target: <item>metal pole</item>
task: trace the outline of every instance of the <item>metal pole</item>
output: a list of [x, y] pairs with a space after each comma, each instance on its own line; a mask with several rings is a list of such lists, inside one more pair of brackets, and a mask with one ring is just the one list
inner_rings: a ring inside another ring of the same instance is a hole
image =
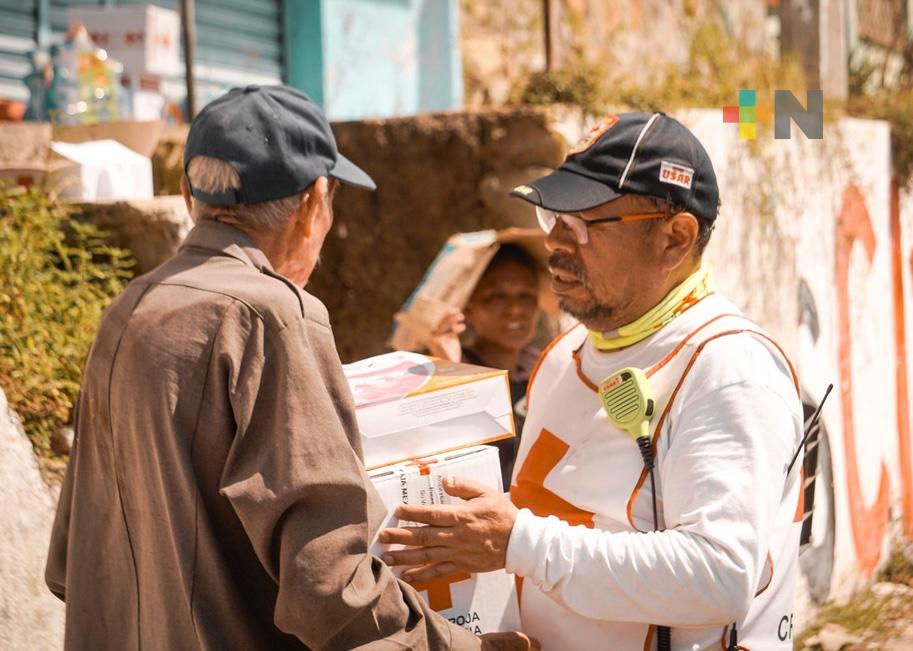
[[50, 21], [50, 0], [38, 0], [35, 6], [35, 13], [37, 30], [36, 35], [36, 42], [39, 49], [46, 49], [49, 47], [51, 38]]
[[193, 68], [195, 57], [196, 38], [195, 31], [195, 5], [194, 0], [181, 0], [182, 39], [184, 48], [185, 62], [186, 100], [188, 116], [188, 122], [192, 121], [196, 113], [195, 86], [195, 80]]
[[545, 53], [546, 71], [551, 71], [553, 64], [552, 37], [552, 0], [543, 0], [544, 31], [545, 47]]

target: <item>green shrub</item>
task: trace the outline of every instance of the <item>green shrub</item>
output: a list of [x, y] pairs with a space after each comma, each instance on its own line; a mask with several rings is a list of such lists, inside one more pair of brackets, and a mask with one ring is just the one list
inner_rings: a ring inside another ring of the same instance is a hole
[[80, 382], [82, 368], [103, 310], [129, 279], [132, 261], [126, 252], [106, 245], [103, 233], [95, 227], [72, 219], [69, 207], [37, 189], [27, 190], [0, 186], [0, 386], [23, 422], [24, 428], [41, 458], [52, 456], [51, 442], [56, 431], [68, 422]]
[[572, 66], [558, 70], [536, 72], [529, 75], [522, 87], [514, 90], [513, 99], [516, 103], [529, 104], [551, 104], [556, 103], [578, 105], [593, 114], [600, 114], [605, 110], [606, 98], [602, 86], [604, 76], [598, 68], [578, 61]]
[[778, 57], [770, 52], [753, 50], [741, 40], [730, 33], [722, 16], [704, 18], [692, 24], [687, 56], [681, 64], [651, 62], [649, 75], [625, 73], [621, 62], [615, 58], [611, 49], [606, 49], [603, 55], [594, 59], [585, 57], [583, 52], [591, 46], [571, 48], [564, 68], [531, 74], [515, 88], [513, 101], [536, 104], [562, 103], [576, 104], [592, 114], [601, 114], [607, 110], [672, 111], [681, 108], [715, 108], [735, 103], [739, 89], [755, 89], [760, 97], [773, 98], [773, 89], [788, 89], [801, 98], [807, 85], [804, 74], [797, 62], [788, 57]]

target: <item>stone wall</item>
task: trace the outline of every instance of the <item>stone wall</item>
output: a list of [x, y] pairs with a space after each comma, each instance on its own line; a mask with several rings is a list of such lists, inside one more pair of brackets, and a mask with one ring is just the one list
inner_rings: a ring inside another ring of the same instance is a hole
[[193, 225], [182, 196], [159, 196], [151, 200], [80, 202], [74, 204], [75, 214], [79, 219], [92, 223], [110, 234], [109, 241], [112, 245], [130, 250], [136, 261], [135, 274], [142, 274], [157, 266], [175, 252]]
[[14, 413], [10, 410], [4, 393], [0, 390], [0, 519], [3, 529], [3, 543], [0, 548], [0, 649], [7, 651], [27, 651], [59, 649], [63, 647], [64, 605], [49, 592], [44, 583], [44, 568], [57, 497], [57, 491], [48, 487], [42, 479], [31, 445]]
[[[753, 52], [776, 49], [776, 41], [768, 36], [765, 21], [768, 3], [761, 0], [685, 0], [677, 3], [664, 0], [550, 0], [554, 8], [553, 69], [572, 68], [584, 63], [599, 68], [608, 84], [625, 79], [649, 84], [667, 66], [682, 68], [687, 65], [690, 45], [698, 29], [709, 22], [719, 24], [727, 34]], [[460, 17], [461, 43], [465, 83], [465, 106], [469, 108], [505, 104], [516, 97], [530, 75], [545, 70], [544, 0], [462, 0]]]

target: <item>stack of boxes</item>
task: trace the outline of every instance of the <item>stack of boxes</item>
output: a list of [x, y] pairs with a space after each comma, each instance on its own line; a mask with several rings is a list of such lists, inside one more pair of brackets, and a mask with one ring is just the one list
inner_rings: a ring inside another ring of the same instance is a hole
[[[406, 526], [392, 515], [397, 504], [451, 504], [461, 501], [443, 492], [442, 481], [445, 476], [464, 477], [501, 491], [501, 474], [497, 449], [483, 444], [515, 436], [506, 371], [447, 361], [407, 352], [393, 352], [344, 366], [353, 395], [366, 463], [371, 478], [389, 511], [384, 527]], [[520, 629], [514, 577], [502, 570], [483, 574], [458, 574], [414, 586], [433, 608], [452, 621], [476, 634]], [[382, 556], [385, 546], [375, 542], [373, 553]]]
[[161, 90], [163, 80], [180, 74], [180, 16], [174, 11], [151, 5], [125, 5], [113, 7], [73, 7], [69, 9], [68, 20], [71, 29], [78, 24], [84, 25], [95, 46], [104, 50], [123, 65], [121, 80], [121, 119], [148, 120], [160, 120], [166, 99]]

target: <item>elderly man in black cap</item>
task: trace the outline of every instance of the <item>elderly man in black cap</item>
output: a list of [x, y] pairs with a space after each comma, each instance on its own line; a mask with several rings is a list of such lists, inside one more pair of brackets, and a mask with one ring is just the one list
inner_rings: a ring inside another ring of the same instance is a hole
[[645, 649], [791, 649], [801, 510], [800, 469], [788, 465], [801, 440], [802, 420], [794, 373], [778, 345], [714, 289], [710, 269], [701, 259], [719, 210], [718, 184], [708, 155], [693, 133], [665, 114], [626, 113], [607, 117], [571, 151], [560, 170], [515, 189], [512, 194], [533, 204], [546, 237], [553, 288], [563, 309], [581, 322], [553, 341], [540, 360], [528, 387], [527, 417], [510, 490], [511, 501], [468, 481], [451, 480], [444, 489], [467, 500], [461, 505], [433, 507], [400, 506], [399, 518], [426, 525], [384, 530], [380, 540], [414, 546], [387, 554], [386, 562], [407, 565], [406, 579], [423, 581], [456, 571], [486, 571], [504, 567], [521, 577], [521, 614], [524, 631], [540, 640], [544, 649], [638, 651]]
[[[208, 105], [192, 123], [186, 147], [183, 193], [196, 224], [177, 254], [152, 272], [134, 280], [105, 313], [87, 363], [75, 419], [76, 437], [52, 535], [46, 577], [50, 589], [66, 602], [66, 649], [479, 649], [477, 637], [441, 618], [367, 550], [386, 512], [364, 471], [351, 396], [338, 359], [326, 308], [303, 290], [333, 221], [332, 198], [338, 182], [374, 190], [370, 177], [339, 153], [326, 117], [304, 94], [289, 88], [250, 86], [232, 91]], [[499, 648], [529, 648], [524, 639], [508, 637]]]

